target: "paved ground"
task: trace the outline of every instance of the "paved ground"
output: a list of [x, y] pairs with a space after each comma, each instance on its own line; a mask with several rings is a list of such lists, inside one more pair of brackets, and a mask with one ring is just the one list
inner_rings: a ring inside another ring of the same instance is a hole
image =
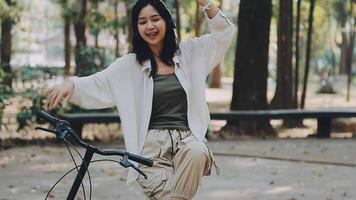
[[[216, 158], [222, 174], [204, 178], [202, 185], [195, 199], [213, 200], [218, 199], [230, 200], [235, 199], [256, 200], [356, 200], [356, 141], [352, 139], [330, 139], [326, 140], [306, 139], [295, 139], [291, 140], [250, 140], [228, 141], [214, 141], [209, 144], [216, 154]], [[11, 149], [0, 152], [0, 200], [19, 200], [44, 199], [48, 190], [54, 182], [72, 166], [68, 154], [62, 146], [31, 146]], [[94, 190], [93, 199], [114, 199], [131, 200], [144, 199], [129, 191], [125, 184], [125, 170], [114, 163], [106, 163], [92, 164], [91, 169]], [[56, 188], [52, 199], [65, 199], [64, 195], [68, 192], [73, 177], [68, 177]], [[119, 145], [104, 145], [111, 148]]]

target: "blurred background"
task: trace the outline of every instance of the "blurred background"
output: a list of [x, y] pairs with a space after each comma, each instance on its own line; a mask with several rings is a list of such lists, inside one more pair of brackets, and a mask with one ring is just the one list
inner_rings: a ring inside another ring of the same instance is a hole
[[[238, 32], [224, 60], [209, 76], [207, 83], [207, 99], [211, 111], [320, 108], [355, 107], [355, 53], [354, 49], [355, 31], [355, 0], [270, 0], [260, 1], [221, 0], [216, 2], [238, 28]], [[70, 75], [82, 76], [89, 75], [105, 68], [117, 58], [130, 52], [131, 31], [129, 23], [130, 19], [130, 9], [135, 1], [115, 0], [35, 0], [0, 0], [1, 36], [0, 101], [0, 137], [15, 137], [19, 134], [27, 134], [34, 131], [31, 125], [36, 121], [35, 112], [41, 109], [45, 100], [43, 93], [45, 87], [59, 82]], [[177, 26], [177, 34], [180, 40], [199, 36], [209, 32], [205, 17], [194, 0], [167, 0], [166, 3], [173, 13]], [[57, 109], [52, 112], [90, 112], [71, 105]], [[232, 123], [228, 128], [225, 122], [212, 122], [212, 130], [217, 131], [224, 127], [228, 130], [237, 125]], [[354, 131], [352, 119], [340, 122], [341, 130]], [[257, 130], [247, 130], [248, 134], [269, 134], [270, 124]], [[244, 128], [237, 127], [234, 134], [245, 134]], [[271, 120], [272, 126], [282, 125], [287, 123]], [[99, 112], [116, 112], [112, 108]], [[313, 127], [315, 123], [310, 122], [308, 127]]]
[[[105, 68], [117, 58], [130, 52], [131, 31], [130, 24], [131, 8], [135, 0], [0, 0], [1, 43], [0, 88], [0, 199], [41, 199], [57, 177], [73, 165], [61, 144], [41, 146], [56, 143], [53, 135], [34, 130], [37, 125], [47, 127], [35, 116], [38, 111], [44, 109], [46, 88], [61, 81], [69, 76], [84, 76], [92, 74]], [[209, 76], [206, 82], [207, 101], [211, 112], [271, 110], [291, 109], [295, 110], [328, 109], [353, 110], [356, 106], [355, 29], [356, 13], [356, 0], [213, 0], [237, 27], [237, 32], [223, 62], [219, 64]], [[211, 178], [198, 195], [198, 199], [289, 199], [355, 199], [356, 195], [352, 186], [356, 179], [354, 171], [356, 164], [355, 150], [356, 118], [332, 119], [331, 138], [347, 138], [347, 140], [317, 140], [309, 139], [318, 129], [316, 119], [295, 120], [291, 119], [279, 120], [211, 121], [208, 134], [210, 144], [225, 175]], [[209, 32], [205, 17], [194, 0], [165, 0], [166, 4], [172, 12], [177, 26], [177, 35], [180, 40], [200, 36]], [[126, 189], [124, 170], [117, 174], [117, 166], [101, 165], [95, 172], [97, 185], [102, 191], [96, 199], [139, 199]], [[124, 148], [120, 123], [88, 123], [83, 126], [82, 137], [86, 140], [105, 147]], [[116, 113], [114, 108], [102, 110], [85, 110], [73, 105], [67, 105], [51, 110], [52, 114], [79, 113], [83, 116], [93, 113]], [[51, 198], [65, 194], [65, 189], [59, 189]], [[118, 180], [121, 186], [119, 190], [112, 190]], [[281, 138], [303, 138], [299, 140], [285, 140]], [[69, 181], [60, 187], [68, 188]]]

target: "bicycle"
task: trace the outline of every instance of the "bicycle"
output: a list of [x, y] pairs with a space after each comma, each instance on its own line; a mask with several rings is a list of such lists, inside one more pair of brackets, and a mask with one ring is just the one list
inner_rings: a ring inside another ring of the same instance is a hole
[[[154, 161], [128, 152], [119, 151], [115, 150], [100, 150], [94, 146], [87, 143], [80, 139], [77, 135], [72, 129], [67, 121], [59, 119], [55, 117], [44, 111], [38, 111], [38, 117], [50, 123], [55, 129], [50, 129], [41, 127], [37, 127], [34, 129], [54, 133], [57, 139], [63, 142], [66, 146], [74, 163], [75, 167], [67, 172], [60, 178], [56, 182], [51, 188], [47, 194], [45, 200], [48, 198], [51, 192], [58, 183], [66, 176], [73, 171], [77, 169], [77, 175], [74, 181], [66, 199], [69, 200], [73, 200], [76, 196], [78, 192], [80, 185], [82, 186], [83, 194], [85, 200], [86, 200], [86, 194], [83, 182], [84, 175], [88, 173], [89, 185], [90, 189], [89, 196], [89, 200], [91, 199], [92, 191], [92, 185], [90, 173], [88, 168], [90, 163], [96, 162], [107, 161], [118, 163], [122, 166], [126, 168], [131, 167], [134, 169], [147, 179], [147, 175], [132, 163], [129, 160], [152, 167]], [[120, 156], [122, 157], [120, 161], [110, 159], [92, 160], [94, 153], [104, 156]], [[75, 147], [69, 140], [66, 140], [71, 136], [74, 140], [74, 141], [87, 150], [85, 152], [84, 158]], [[80, 157], [83, 162], [78, 166], [71, 151], [68, 145], [72, 147]]]

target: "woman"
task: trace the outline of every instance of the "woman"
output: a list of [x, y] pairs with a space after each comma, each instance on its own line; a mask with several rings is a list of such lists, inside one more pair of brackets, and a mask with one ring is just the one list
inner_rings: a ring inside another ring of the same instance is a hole
[[153, 159], [155, 163], [153, 167], [138, 166], [149, 176], [146, 180], [130, 169], [127, 181], [130, 187], [136, 185], [143, 189], [147, 199], [167, 199], [180, 200], [193, 198], [204, 175], [209, 175], [213, 161], [212, 153], [206, 144], [205, 136], [210, 118], [205, 96], [205, 82], [208, 74], [223, 59], [224, 55], [232, 40], [235, 30], [234, 26], [212, 1], [206, 0], [197, 0], [206, 14], [211, 33], [203, 36], [178, 43], [174, 31], [175, 25], [169, 11], [163, 2], [159, 0], [138, 0], [132, 9], [133, 41], [132, 39], [133, 52], [118, 59], [104, 70], [88, 77], [73, 77], [49, 89], [47, 107], [52, 110], [64, 97], [64, 102], [69, 100], [73, 103], [87, 109], [96, 109], [116, 106], [120, 115], [127, 151]]

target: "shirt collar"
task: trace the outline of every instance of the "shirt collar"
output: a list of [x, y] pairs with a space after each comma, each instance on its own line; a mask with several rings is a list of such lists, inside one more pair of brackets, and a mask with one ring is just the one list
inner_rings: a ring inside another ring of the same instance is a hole
[[[151, 70], [152, 66], [151, 68], [151, 63], [150, 59], [148, 59], [144, 61], [142, 65], [142, 71], [146, 73], [148, 75], [150, 74]], [[174, 55], [173, 59], [172, 59], [175, 65], [176, 66], [180, 68], [180, 66], [181, 68], [179, 59], [178, 55]]]

